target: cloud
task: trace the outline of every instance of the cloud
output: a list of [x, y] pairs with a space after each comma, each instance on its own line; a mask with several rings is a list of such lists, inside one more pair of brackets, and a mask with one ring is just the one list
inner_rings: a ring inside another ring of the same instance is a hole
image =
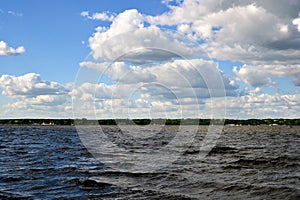
[[81, 16], [86, 18], [89, 19], [94, 20], [109, 21], [113, 21], [114, 17], [115, 18], [114, 14], [112, 14], [108, 12], [96, 13], [94, 13], [91, 15], [90, 16], [88, 11], [83, 11], [82, 13], [81, 11]]
[[294, 0], [289, 0], [284, 2], [280, 1], [263, 0], [254, 2], [250, 0], [241, 1], [237, 0], [225, 1], [220, 1], [216, 0], [210, 1], [204, 1], [186, 0], [176, 5], [169, 6], [170, 11], [158, 16], [146, 16], [149, 23], [157, 25], [164, 25], [177, 26], [178, 30], [186, 33], [200, 40], [206, 40], [202, 45], [211, 57], [224, 60], [230, 60], [248, 63], [272, 63], [279, 62], [287, 64], [298, 63], [300, 55], [300, 36], [297, 28], [298, 20], [297, 16], [300, 8], [300, 3]]
[[[203, 99], [228, 96], [237, 96], [238, 85], [228, 76], [219, 70], [216, 62], [199, 59], [177, 59], [179, 60], [170, 61], [163, 63], [154, 63], [153, 65], [139, 66], [134, 65], [123, 62], [108, 63], [82, 62], [81, 67], [97, 70], [101, 73], [101, 77], [105, 77], [106, 82], [100, 78], [99, 83], [89, 83], [85, 82], [76, 86], [71, 93], [76, 110], [83, 115], [93, 117], [96, 112], [100, 116], [113, 117], [114, 115], [118, 117], [128, 117], [128, 112], [131, 116], [148, 116], [151, 111], [151, 117], [163, 117], [170, 116], [174, 117], [191, 116], [198, 117], [199, 107]], [[113, 82], [106, 83], [108, 78]]]
[[59, 84], [55, 82], [51, 82], [43, 80], [41, 78], [39, 74], [31, 73], [29, 73], [22, 76], [13, 76], [4, 74], [0, 78], [1, 87], [3, 91], [2, 94], [6, 96], [14, 98], [25, 97], [36, 97], [42, 95], [60, 95], [65, 94], [69, 91]]
[[119, 84], [120, 83], [126, 84], [142, 82], [151, 82], [156, 81], [156, 77], [146, 68], [142, 68], [138, 66], [131, 66], [127, 65], [123, 62], [119, 62], [109, 63], [107, 62], [101, 63], [85, 62], [81, 62], [79, 66], [84, 67], [95, 69], [102, 72], [103, 73], [107, 74], [110, 78], [111, 80]]
[[[99, 71], [105, 78], [100, 84], [92, 83], [84, 83], [76, 86], [71, 95], [79, 100], [76, 106], [80, 107], [83, 115], [89, 112], [90, 116], [97, 115], [103, 117], [127, 117], [129, 112], [134, 116], [152, 116], [161, 117], [170, 116], [205, 117], [210, 116], [212, 107], [225, 107], [226, 103], [223, 98], [225, 93], [228, 98], [228, 110], [229, 116], [238, 118], [249, 117], [290, 116], [283, 114], [283, 110], [291, 111], [291, 116], [297, 116], [300, 106], [297, 102], [299, 95], [262, 94], [260, 87], [276, 85], [274, 77], [291, 77], [295, 86], [300, 86], [300, 71], [299, 67], [300, 57], [299, 15], [300, 5], [297, 0], [263, 0], [259, 1], [247, 0], [242, 1], [238, 0], [221, 1], [217, 0], [205, 1], [190, 0], [180, 1], [162, 1], [170, 10], [158, 16], [145, 15], [134, 9], [126, 10], [110, 19], [110, 13], [100, 13], [99, 19], [110, 22], [109, 26], [98, 26], [96, 31], [89, 39], [89, 45], [92, 51], [92, 61], [82, 62], [79, 66]], [[234, 67], [233, 71], [237, 79], [256, 89], [251, 91], [241, 88], [231, 77], [220, 70], [218, 66], [220, 60], [240, 62], [243, 67]], [[98, 18], [83, 11], [82, 16], [93, 19]], [[167, 30], [162, 27], [176, 28], [178, 32]], [[218, 101], [210, 104], [212, 98]], [[214, 60], [209, 62], [207, 55]]]
[[9, 15], [16, 17], [22, 17], [23, 15], [23, 13], [21, 13], [9, 10], [10, 11], [7, 11], [0, 9], [0, 14], [4, 14]]
[[[72, 97], [80, 101], [75, 102], [76, 117], [101, 118], [142, 118], [140, 117], [158, 118], [162, 117], [167, 118], [197, 117], [202, 118], [206, 118], [211, 115], [212, 109], [223, 109], [225, 106], [227, 111], [226, 118], [272, 118], [277, 117], [294, 118], [298, 117], [300, 106], [300, 94], [294, 94], [283, 95], [277, 94], [269, 94], [263, 93], [258, 89], [243, 96], [228, 96], [226, 101], [222, 98], [214, 97], [212, 102], [210, 98], [202, 97], [202, 101], [197, 100], [191, 93], [191, 89], [176, 91], [180, 87], [169, 88], [161, 84], [135, 84], [107, 85], [103, 83], [97, 84], [85, 83], [74, 88], [72, 92]], [[194, 88], [196, 93], [200, 91], [200, 88]], [[179, 94], [184, 91], [189, 95]], [[204, 90], [201, 92], [208, 92]]]
[[108, 60], [113, 60], [117, 59], [124, 61], [135, 63], [140, 63], [169, 60], [172, 58], [181, 56], [186, 58], [192, 54], [192, 50], [183, 44], [172, 32], [163, 30], [155, 26], [145, 27], [145, 17], [133, 8], [132, 10], [127, 10], [115, 17], [109, 28], [105, 27], [98, 27], [97, 32], [89, 38], [89, 43], [92, 50], [94, 58], [97, 60], [101, 59]]
[[[0, 87], [2, 90], [2, 95], [3, 95], [13, 100], [13, 102], [6, 104], [4, 109], [5, 117], [13, 116], [15, 117], [20, 115], [26, 113], [26, 117], [34, 113], [40, 113], [36, 116], [49, 116], [55, 115], [55, 111], [59, 110], [62, 112], [66, 108], [66, 104], [68, 100], [69, 96], [69, 90], [64, 87], [56, 82], [51, 82], [42, 80], [39, 74], [31, 73], [21, 76], [2, 75], [0, 78]], [[67, 116], [60, 112], [61, 116]]]
[[187, 88], [187, 87], [200, 88], [210, 88], [208, 89], [220, 88], [220, 84], [219, 86], [218, 83], [221, 79], [222, 84], [224, 84], [224, 88], [229, 89], [237, 89], [237, 87], [232, 84], [227, 76], [221, 72], [218, 68], [218, 64], [214, 62], [201, 59], [188, 59], [186, 60], [177, 60], [165, 63], [154, 67], [150, 69], [153, 74], [157, 77], [157, 81], [165, 85], [170, 85], [182, 87]]
[[[231, 8], [225, 11], [207, 15], [204, 21], [209, 23], [212, 27], [220, 27], [220, 30], [212, 34], [211, 40], [204, 45], [210, 56], [225, 60], [231, 60], [249, 63], [262, 63], [267, 62], [272, 63], [276, 62], [287, 63], [295, 63], [299, 62], [300, 49], [300, 38], [291, 24], [290, 21], [282, 19], [272, 13], [270, 13], [264, 8], [253, 5], [249, 5], [244, 7], [237, 7]], [[200, 36], [204, 33], [200, 32]]]
[[274, 94], [274, 95], [263, 93], [262, 94], [250, 93], [251, 94], [239, 97], [228, 97], [225, 102], [221, 99], [218, 101], [216, 98], [214, 104], [207, 100], [205, 103], [207, 107], [212, 107], [216, 108], [226, 106], [227, 113], [226, 118], [242, 119], [243, 118], [256, 118], [260, 119], [267, 118], [299, 118], [300, 100], [300, 94], [292, 94], [286, 95]]
[[[165, 63], [149, 65], [145, 68], [132, 65], [127, 65], [123, 62], [116, 62], [111, 64], [106, 62], [102, 63], [86, 62], [82, 62], [80, 66], [95, 69], [108, 76], [111, 80], [117, 84], [158, 83], [167, 88], [181, 88], [181, 90], [187, 92], [189, 88], [201, 88], [207, 91], [206, 94], [208, 94], [208, 88], [209, 90], [224, 88], [229, 94], [233, 95], [238, 88], [238, 85], [228, 76], [219, 70], [216, 62], [199, 59], [181, 60], [170, 61]], [[154, 91], [153, 89], [149, 89], [149, 91]]]
[[[297, 26], [298, 33], [299, 31], [300, 33], [300, 17], [299, 18], [296, 18], [292, 21], [293, 25]], [[300, 14], [299, 12], [299, 17], [300, 15]]]
[[202, 18], [207, 15], [220, 12], [225, 11], [231, 8], [238, 7], [244, 7], [249, 5], [253, 5], [264, 8], [267, 12], [276, 14], [282, 18], [290, 18], [298, 15], [300, 7], [298, 0], [288, 0], [283, 2], [279, 0], [262, 0], [258, 1], [248, 0], [229, 0], [225, 1], [215, 0], [205, 1], [189, 0], [180, 1], [168, 7], [171, 9], [169, 11], [157, 16], [149, 16], [149, 22], [156, 24], [173, 25], [184, 23], [191, 23]]
[[253, 87], [260, 87], [275, 84], [272, 80], [273, 77], [289, 77], [293, 78], [293, 82], [295, 86], [300, 86], [300, 65], [290, 65], [286, 66], [280, 65], [258, 65], [252, 66], [248, 65], [245, 65], [240, 68], [236, 67], [233, 68], [233, 72], [236, 74], [238, 79]]
[[177, 98], [173, 93], [173, 97], [170, 99], [166, 97], [168, 93], [171, 94], [169, 89], [153, 84], [146, 85], [142, 84], [131, 84], [113, 85], [84, 83], [75, 88], [74, 89], [71, 94], [73, 99], [73, 106], [75, 113], [75, 117], [79, 117], [96, 118], [156, 118], [167, 117], [172, 118], [176, 117], [181, 118], [184, 113], [188, 116], [187, 112], [192, 113], [196, 112], [195, 108], [198, 106], [197, 100], [189, 98]]
[[22, 46], [16, 47], [18, 48], [9, 47], [7, 43], [3, 41], [0, 41], [0, 57], [1, 55], [3, 56], [7, 56], [16, 55], [23, 54], [25, 52], [25, 48]]
[[18, 17], [22, 17], [23, 15], [23, 13], [19, 13], [14, 11], [9, 11], [7, 12], [10, 16], [11, 15]]
[[139, 83], [135, 84], [128, 84], [112, 85], [108, 85], [104, 83], [95, 84], [91, 83], [83, 83], [83, 84], [75, 86], [73, 90], [69, 93], [72, 97], [82, 101], [88, 101], [92, 102], [96, 100], [100, 100], [107, 99], [107, 100], [114, 99], [128, 99], [135, 88], [139, 88], [140, 84]]

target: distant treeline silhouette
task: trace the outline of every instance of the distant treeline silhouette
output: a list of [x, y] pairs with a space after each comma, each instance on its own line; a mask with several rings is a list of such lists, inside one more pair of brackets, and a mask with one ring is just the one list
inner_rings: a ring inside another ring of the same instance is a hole
[[214, 124], [214, 122], [219, 122], [216, 124], [220, 124], [231, 125], [287, 125], [291, 126], [296, 125], [300, 125], [300, 119], [235, 119], [215, 120], [211, 121], [211, 119], [108, 119], [92, 120], [84, 118], [80, 119], [0, 119], [0, 125], [99, 125], [97, 124], [104, 125], [130, 124], [145, 125], [151, 124], [168, 125], [207, 125]]

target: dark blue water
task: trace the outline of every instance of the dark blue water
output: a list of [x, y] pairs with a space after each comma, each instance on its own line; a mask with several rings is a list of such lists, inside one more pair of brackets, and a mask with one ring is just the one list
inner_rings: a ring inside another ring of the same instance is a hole
[[[67, 127], [51, 126], [47, 127], [37, 126], [0, 126], [0, 199], [201, 199], [205, 198], [212, 199], [300, 199], [300, 127], [226, 127], [216, 147], [202, 160], [197, 159], [198, 150], [195, 144], [176, 161], [171, 165], [156, 172], [142, 172], [118, 171], [96, 159], [86, 150], [77, 134], [75, 127]], [[202, 127], [197, 136], [200, 141], [206, 129]], [[116, 129], [106, 128], [113, 136]], [[129, 138], [121, 138], [124, 142]], [[133, 142], [127, 141], [128, 145]], [[171, 134], [169, 131], [164, 134]]]

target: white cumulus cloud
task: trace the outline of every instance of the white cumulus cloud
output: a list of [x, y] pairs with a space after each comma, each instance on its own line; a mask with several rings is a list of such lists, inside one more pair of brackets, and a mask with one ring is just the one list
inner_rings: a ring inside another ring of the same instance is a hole
[[[206, 1], [190, 0], [178, 1], [162, 1], [168, 6], [168, 11], [159, 15], [146, 15], [134, 9], [127, 10], [115, 15], [106, 12], [90, 15], [87, 11], [80, 14], [87, 18], [111, 22], [106, 26], [99, 26], [89, 40], [89, 45], [92, 51], [93, 60], [80, 63], [81, 67], [92, 69], [104, 74], [105, 80], [99, 83], [86, 83], [78, 85], [71, 93], [73, 97], [79, 99], [78, 106], [92, 115], [96, 113], [100, 116], [128, 116], [128, 111], [135, 116], [147, 116], [152, 112], [152, 116], [163, 117], [169, 114], [173, 116], [181, 116], [183, 108], [184, 116], [205, 117], [209, 116], [209, 108], [216, 107], [225, 107], [224, 94], [228, 96], [228, 111], [231, 117], [241, 118], [250, 117], [289, 116], [283, 114], [283, 110], [293, 111], [290, 116], [295, 116], [300, 109], [298, 101], [300, 95], [262, 94], [264, 90], [263, 86], [276, 86], [276, 78], [287, 77], [291, 78], [295, 86], [300, 86], [300, 71], [299, 67], [300, 57], [299, 15], [300, 3], [296, 0], [263, 0], [259, 1], [249, 0], [232, 0], [224, 1], [214, 0]], [[240, 62], [243, 67], [234, 67], [233, 71], [236, 76], [235, 80], [220, 70], [218, 66], [225, 63], [219, 60]], [[256, 89], [249, 91], [245, 88], [239, 88], [240, 81]], [[211, 97], [218, 100], [220, 97], [220, 102], [211, 104]], [[201, 114], [191, 112], [201, 109]], [[214, 60], [208, 62], [207, 55]], [[190, 41], [183, 40], [182, 34]], [[169, 26], [169, 30], [162, 28]]]
[[39, 74], [31, 73], [20, 76], [13, 76], [4, 74], [0, 78], [1, 87], [3, 91], [2, 93], [6, 96], [14, 98], [16, 97], [17, 98], [21, 96], [24, 97], [36, 97], [40, 95], [59, 95], [66, 94], [68, 91], [62, 86], [59, 83], [42, 80]]
[[297, 29], [299, 20], [297, 19], [300, 7], [300, 3], [295, 0], [280, 1], [276, 0], [267, 0], [257, 1], [249, 0], [241, 1], [237, 0], [223, 1], [216, 0], [208, 1], [186, 0], [176, 5], [169, 6], [170, 11], [158, 16], [147, 16], [147, 20], [152, 24], [159, 25], [176, 25], [179, 31], [192, 35], [196, 38], [204, 40], [203, 47], [208, 52], [211, 57], [224, 60], [230, 60], [248, 63], [271, 63], [280, 62], [286, 64], [299, 63], [300, 51], [300, 35]]
[[155, 61], [164, 61], [179, 56], [186, 57], [192, 54], [192, 50], [175, 37], [174, 34], [169, 31], [165, 31], [155, 26], [145, 27], [145, 17], [135, 9], [127, 10], [115, 17], [109, 28], [105, 27], [101, 27], [96, 30], [99, 30], [92, 35], [89, 39], [89, 43], [95, 59], [113, 60], [118, 59], [135, 63], [141, 63]]
[[[26, 113], [26, 117], [33, 116], [48, 117], [57, 115], [61, 114], [61, 116], [67, 116], [65, 112], [66, 106], [69, 96], [69, 90], [63, 86], [56, 82], [46, 81], [41, 78], [39, 74], [30, 73], [20, 76], [15, 76], [3, 74], [0, 78], [0, 87], [2, 90], [2, 95], [12, 99], [13, 102], [5, 105], [4, 113], [6, 118], [11, 116], [18, 117], [16, 116], [23, 117], [24, 113]], [[69, 118], [71, 113], [68, 110]]]
[[17, 55], [22, 54], [25, 52], [25, 48], [22, 46], [20, 46], [16, 48], [11, 47], [4, 41], [0, 41], [0, 55], [5, 56]]
[[256, 118], [260, 119], [267, 118], [299, 118], [300, 100], [300, 94], [268, 94], [264, 93], [260, 94], [255, 93], [251, 93], [251, 94], [239, 97], [228, 97], [225, 103], [221, 98], [219, 101], [216, 99], [214, 104], [207, 100], [205, 103], [207, 107], [212, 107], [216, 108], [226, 106], [227, 113], [226, 118], [242, 119], [245, 118]]
[[216, 62], [199, 59], [179, 59], [172, 61], [143, 66], [133, 65], [122, 62], [109, 63], [105, 62], [101, 63], [96, 63], [88, 61], [81, 63], [81, 67], [88, 68], [99, 71], [113, 82], [109, 83], [104, 82], [100, 79], [100, 83], [89, 83], [87, 82], [77, 85], [71, 93], [75, 103], [75, 109], [83, 115], [92, 117], [95, 112], [100, 116], [112, 117], [115, 115], [118, 117], [129, 117], [129, 112], [131, 117], [136, 116], [149, 116], [149, 112], [152, 112], [151, 117], [164, 117], [168, 116], [177, 117], [188, 116], [198, 117], [199, 107], [203, 99], [228, 96], [237, 96], [238, 85], [228, 76], [219, 70]]
[[260, 87], [265, 86], [271, 84], [273, 84], [272, 78], [275, 77], [291, 77], [295, 86], [300, 86], [300, 65], [290, 65], [286, 66], [280, 65], [257, 65], [253, 66], [247, 65], [245, 65], [241, 67], [240, 68], [236, 67], [233, 68], [233, 72], [237, 75], [237, 78], [249, 85], [255, 87]]

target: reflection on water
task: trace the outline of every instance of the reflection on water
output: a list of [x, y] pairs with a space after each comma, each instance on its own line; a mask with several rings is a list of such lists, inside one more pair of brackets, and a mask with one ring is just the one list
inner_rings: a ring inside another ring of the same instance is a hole
[[[35, 127], [0, 126], [0, 199], [14, 198], [26, 199], [83, 198], [98, 199], [200, 199], [206, 198], [215, 199], [239, 199], [243, 198], [258, 199], [300, 199], [300, 151], [299, 147], [300, 141], [300, 127], [289, 128], [284, 126], [272, 127], [226, 127], [217, 144], [204, 159], [199, 159], [199, 143], [205, 135], [206, 127], [200, 127], [193, 143], [179, 158], [169, 166], [151, 173], [145, 172], [122, 171], [115, 168], [111, 165], [107, 165], [96, 159], [87, 151], [81, 142], [74, 127]], [[122, 154], [138, 151], [146, 154], [167, 144], [174, 136], [173, 128], [161, 132], [160, 136], [151, 134], [149, 138], [144, 136], [139, 138], [129, 132], [122, 133], [115, 127], [103, 127], [112, 142], [123, 149]], [[111, 162], [119, 162], [112, 158]]]

